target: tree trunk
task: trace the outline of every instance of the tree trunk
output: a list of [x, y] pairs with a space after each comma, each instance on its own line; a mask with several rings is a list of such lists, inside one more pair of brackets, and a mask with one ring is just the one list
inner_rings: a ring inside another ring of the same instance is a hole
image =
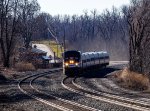
[[7, 58], [3, 61], [3, 66], [9, 68], [10, 66], [10, 60], [11, 59]]

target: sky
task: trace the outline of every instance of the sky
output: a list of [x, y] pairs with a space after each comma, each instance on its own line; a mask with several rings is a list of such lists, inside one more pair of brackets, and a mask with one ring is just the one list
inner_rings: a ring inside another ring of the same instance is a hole
[[68, 15], [72, 15], [76, 14], [79, 15], [83, 14], [84, 10], [85, 11], [91, 12], [90, 11], [95, 9], [99, 12], [101, 13], [102, 12], [107, 8], [107, 9], [111, 10], [112, 6], [114, 6], [118, 8], [122, 6], [123, 5], [128, 5], [130, 2], [130, 0], [37, 0], [39, 3], [41, 7], [41, 11], [44, 12], [46, 12], [52, 15], [59, 15], [57, 14], [63, 15], [67, 14]]

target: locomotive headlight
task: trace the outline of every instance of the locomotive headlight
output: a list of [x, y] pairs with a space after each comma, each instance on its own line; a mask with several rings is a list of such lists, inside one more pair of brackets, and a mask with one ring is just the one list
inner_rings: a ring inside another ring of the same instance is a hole
[[66, 63], [65, 62], [65, 66], [68, 66], [70, 64]]
[[78, 66], [78, 63], [75, 63], [76, 66]]
[[72, 60], [68, 61], [72, 64], [75, 62]]

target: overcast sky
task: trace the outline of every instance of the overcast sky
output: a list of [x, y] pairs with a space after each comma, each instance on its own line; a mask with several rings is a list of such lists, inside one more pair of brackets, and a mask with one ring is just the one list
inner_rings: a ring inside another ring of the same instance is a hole
[[114, 6], [118, 8], [123, 5], [125, 4], [129, 4], [130, 2], [130, 0], [38, 0], [39, 3], [41, 7], [41, 11], [44, 12], [50, 13], [52, 15], [59, 15], [57, 14], [64, 15], [64, 14], [71, 15], [76, 14], [80, 15], [83, 14], [84, 9], [85, 10], [90, 11], [95, 9], [99, 12], [101, 12], [105, 9], [107, 9], [105, 8], [111, 9], [113, 5]]

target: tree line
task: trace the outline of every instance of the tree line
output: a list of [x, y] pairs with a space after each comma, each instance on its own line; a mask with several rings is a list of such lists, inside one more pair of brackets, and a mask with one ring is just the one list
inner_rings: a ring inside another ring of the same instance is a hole
[[129, 36], [128, 31], [128, 27], [127, 18], [125, 14], [127, 13], [128, 7], [124, 6], [120, 9], [118, 9], [114, 7], [113, 6], [111, 11], [106, 9], [103, 13], [98, 13], [98, 11], [94, 10], [89, 13], [86, 11], [81, 15], [80, 16], [76, 15], [71, 16], [67, 15], [61, 16], [62, 15], [52, 16], [46, 13], [41, 13], [37, 18], [39, 22], [38, 23], [38, 29], [37, 33], [33, 36], [33, 40], [51, 39], [53, 35], [49, 32], [52, 32], [55, 37], [57, 37], [60, 43], [63, 44], [65, 38], [66, 48], [67, 49], [74, 49], [79, 50], [84, 52], [87, 51], [96, 51], [107, 50], [111, 55], [112, 59], [121, 60], [127, 60], [128, 58], [128, 38]]

